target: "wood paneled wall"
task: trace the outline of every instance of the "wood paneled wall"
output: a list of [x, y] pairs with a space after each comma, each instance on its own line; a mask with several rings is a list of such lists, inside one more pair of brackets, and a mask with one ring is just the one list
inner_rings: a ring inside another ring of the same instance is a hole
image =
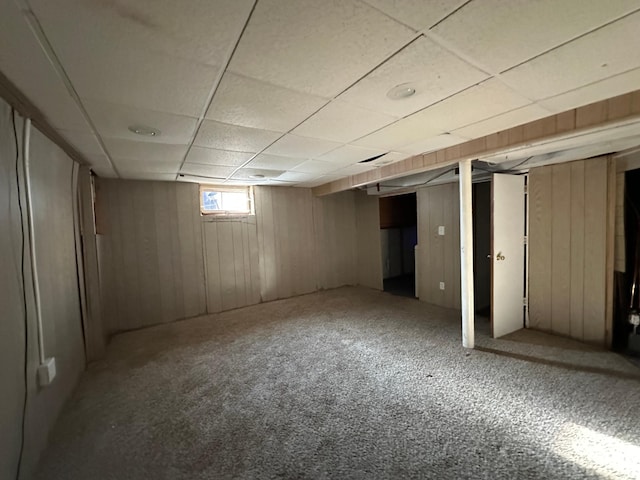
[[222, 219], [205, 218], [203, 223], [205, 256], [207, 281], [207, 309], [209, 313], [218, 312], [255, 304], [260, 302], [260, 278], [256, 216], [248, 216]]
[[344, 285], [355, 285], [358, 279], [357, 226], [355, 192], [348, 191], [322, 198], [314, 197], [313, 204], [313, 212], [316, 243], [315, 255], [318, 289], [334, 288]]
[[312, 292], [318, 289], [361, 283], [374, 288], [381, 288], [378, 199], [361, 192], [348, 192], [314, 199], [310, 189], [281, 187], [254, 187], [256, 216], [222, 218], [202, 217], [199, 212], [198, 186], [193, 184], [133, 181], [101, 180], [97, 182], [98, 221], [102, 234], [98, 236], [104, 328], [108, 334], [207, 313], [213, 313], [258, 303]]
[[255, 187], [255, 204], [259, 251], [261, 295], [263, 302], [312, 292], [316, 290], [315, 238], [314, 234], [312, 198], [311, 189], [279, 187]]
[[529, 306], [530, 326], [595, 344], [604, 344], [607, 339], [607, 286], [608, 270], [613, 268], [607, 264], [608, 237], [607, 232], [609, 202], [614, 200], [609, 191], [609, 174], [615, 172], [607, 156], [593, 159], [531, 169], [529, 176], [530, 227]]
[[[459, 195], [458, 182], [442, 185], [422, 188], [417, 191], [418, 215], [418, 244], [419, 248], [418, 275], [419, 300], [449, 308], [460, 308], [460, 238], [459, 215]], [[444, 237], [438, 234], [438, 226], [445, 226], [445, 233]], [[445, 282], [445, 290], [440, 290], [440, 282]]]
[[380, 290], [383, 288], [380, 234], [379, 214], [379, 202], [377, 197], [368, 195], [362, 191], [355, 191], [356, 219], [357, 271], [358, 273], [357, 284]]
[[205, 278], [202, 239], [202, 225], [199, 210], [197, 185], [182, 183], [106, 180], [99, 180], [96, 185], [97, 201], [103, 205], [98, 211], [104, 218], [98, 220], [104, 230], [99, 240], [101, 286], [104, 312], [103, 320], [107, 334], [202, 314], [206, 312]]

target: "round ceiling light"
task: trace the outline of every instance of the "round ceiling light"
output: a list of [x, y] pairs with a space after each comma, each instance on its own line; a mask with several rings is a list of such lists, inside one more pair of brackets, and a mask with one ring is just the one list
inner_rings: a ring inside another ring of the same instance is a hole
[[138, 135], [154, 137], [160, 135], [160, 130], [154, 128], [136, 125], [128, 127], [129, 131]]
[[387, 94], [387, 97], [393, 100], [399, 100], [407, 98], [412, 96], [416, 93], [416, 89], [412, 85], [408, 83], [404, 83], [396, 86], [389, 90]]

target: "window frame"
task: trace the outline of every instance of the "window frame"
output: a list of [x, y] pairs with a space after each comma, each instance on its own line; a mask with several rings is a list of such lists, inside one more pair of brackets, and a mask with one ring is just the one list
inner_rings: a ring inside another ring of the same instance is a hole
[[[251, 185], [217, 185], [199, 184], [199, 207], [201, 216], [206, 217], [245, 217], [255, 215], [253, 188]], [[233, 210], [228, 210], [208, 211], [204, 210], [203, 197], [203, 193], [208, 191], [224, 193], [246, 193], [247, 198], [248, 210], [239, 211]]]

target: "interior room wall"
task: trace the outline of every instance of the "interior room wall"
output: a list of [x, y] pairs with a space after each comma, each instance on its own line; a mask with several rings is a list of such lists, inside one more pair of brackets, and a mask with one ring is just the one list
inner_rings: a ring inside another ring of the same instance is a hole
[[380, 245], [370, 237], [372, 231], [378, 232], [377, 198], [368, 199], [364, 193], [349, 192], [317, 198], [313, 197], [310, 188], [254, 187], [255, 216], [217, 218], [200, 216], [197, 185], [187, 183], [109, 180], [98, 179], [96, 190], [99, 232], [98, 239], [105, 328], [111, 333], [208, 313], [213, 313], [258, 303], [312, 292], [318, 289], [359, 284], [381, 289]]
[[[437, 305], [450, 308], [460, 308], [460, 258], [459, 193], [458, 182], [441, 185], [421, 188], [417, 192], [418, 220], [418, 294], [420, 300]], [[444, 227], [444, 235], [439, 235], [439, 227]], [[444, 282], [444, 291], [440, 287], [440, 282]]]
[[98, 243], [104, 327], [107, 334], [199, 315], [206, 312], [205, 267], [203, 252], [203, 230], [199, 210], [198, 185], [186, 183], [99, 179], [96, 183], [96, 201], [98, 205]]
[[529, 176], [530, 241], [529, 310], [531, 327], [571, 337], [582, 341], [603, 345], [607, 337], [607, 241], [609, 201], [615, 200], [609, 191], [609, 174], [616, 171], [607, 156], [593, 159], [531, 169]]
[[[0, 100], [0, 319], [0, 382], [3, 392], [0, 398], [0, 478], [15, 478], [20, 451], [25, 383], [28, 393], [26, 408], [22, 469], [21, 479], [29, 478], [33, 472], [40, 454], [46, 445], [48, 435], [64, 403], [74, 388], [85, 365], [75, 247], [73, 215], [73, 197], [75, 193], [72, 183], [73, 162], [56, 146], [34, 128], [30, 142], [35, 243], [38, 262], [45, 353], [46, 357], [55, 357], [57, 374], [52, 384], [46, 387], [38, 387], [36, 373], [39, 362], [38, 344], [32, 284], [32, 271], [27, 250], [25, 250], [24, 277], [26, 287], [23, 298], [22, 266], [22, 233], [19, 200], [25, 213], [24, 185], [21, 173], [20, 198], [17, 189], [16, 157], [10, 107]], [[16, 115], [19, 142], [22, 134], [22, 119]], [[28, 341], [26, 372], [25, 381], [25, 333]], [[24, 216], [22, 223], [26, 232], [28, 227]], [[26, 310], [23, 300], [26, 296]]]

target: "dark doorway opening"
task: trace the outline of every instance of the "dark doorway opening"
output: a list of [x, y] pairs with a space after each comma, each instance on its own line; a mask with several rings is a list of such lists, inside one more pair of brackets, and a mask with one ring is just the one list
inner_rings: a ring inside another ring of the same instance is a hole
[[491, 182], [473, 183], [472, 190], [474, 265], [474, 288], [475, 310], [478, 316], [489, 319], [491, 312], [491, 201]]
[[407, 194], [380, 198], [380, 227], [383, 274], [383, 285], [384, 291], [397, 295], [415, 298], [415, 246], [417, 242], [417, 208], [416, 193]]

